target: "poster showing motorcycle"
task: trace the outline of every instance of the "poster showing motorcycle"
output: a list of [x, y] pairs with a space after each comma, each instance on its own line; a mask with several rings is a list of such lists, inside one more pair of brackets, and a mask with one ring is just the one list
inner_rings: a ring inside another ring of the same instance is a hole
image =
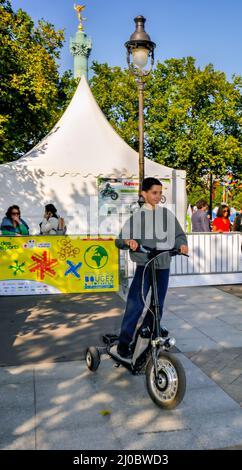
[[139, 186], [138, 179], [118, 178], [98, 178], [98, 186], [99, 204], [99, 208], [106, 206], [107, 212], [114, 206], [118, 207], [121, 212], [129, 213], [132, 207], [137, 204], [138, 198], [138, 188]]
[[[139, 191], [139, 182], [138, 178], [107, 178], [101, 177], [97, 179], [98, 191], [99, 219], [99, 229], [101, 234], [104, 235], [118, 236], [121, 228], [129, 216], [140, 208], [138, 203]], [[166, 203], [166, 196], [164, 194], [161, 201], [162, 205]], [[167, 185], [170, 181], [168, 179], [164, 188], [166, 193], [167, 189]]]
[[[115, 206], [119, 208], [119, 212], [128, 214], [134, 210], [139, 207], [137, 202], [138, 200], [138, 195], [139, 183], [138, 178], [98, 178], [99, 209], [104, 206], [107, 208], [107, 214], [110, 210], [110, 208]], [[166, 183], [164, 187], [166, 193], [167, 185], [170, 181], [165, 179], [162, 184]], [[166, 197], [163, 193], [161, 203], [164, 204], [166, 203]]]

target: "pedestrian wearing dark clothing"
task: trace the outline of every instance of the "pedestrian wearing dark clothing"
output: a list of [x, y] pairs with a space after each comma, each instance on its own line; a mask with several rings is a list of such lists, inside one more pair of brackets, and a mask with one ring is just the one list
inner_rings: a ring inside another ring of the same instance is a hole
[[242, 232], [242, 208], [241, 206], [239, 214], [236, 216], [233, 224], [233, 231]]
[[195, 212], [193, 212], [191, 220], [192, 222], [192, 232], [210, 232], [210, 225], [208, 217], [206, 212], [208, 208], [208, 206], [207, 202], [203, 199], [202, 199], [198, 201], [196, 205], [198, 210]]

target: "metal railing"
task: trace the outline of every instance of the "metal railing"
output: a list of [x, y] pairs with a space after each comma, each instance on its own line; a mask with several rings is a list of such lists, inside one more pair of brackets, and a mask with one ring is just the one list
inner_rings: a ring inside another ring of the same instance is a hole
[[[231, 283], [242, 283], [242, 256], [241, 252], [242, 234], [237, 232], [230, 233], [192, 233], [187, 235], [189, 250], [189, 258], [182, 256], [177, 256], [172, 259], [170, 271], [171, 286], [173, 278], [177, 285], [191, 285], [191, 278], [198, 277], [193, 283], [193, 285], [207, 285]], [[125, 252], [121, 257], [121, 270], [123, 268], [125, 278], [131, 282], [137, 265], [131, 261], [127, 252]], [[182, 283], [178, 278], [183, 278]], [[184, 280], [187, 276], [187, 284]]]
[[206, 274], [231, 273], [242, 272], [241, 257], [241, 247], [242, 237], [240, 233], [232, 233], [192, 233], [187, 235], [189, 250], [189, 258], [181, 256], [177, 256], [172, 259], [170, 275]]

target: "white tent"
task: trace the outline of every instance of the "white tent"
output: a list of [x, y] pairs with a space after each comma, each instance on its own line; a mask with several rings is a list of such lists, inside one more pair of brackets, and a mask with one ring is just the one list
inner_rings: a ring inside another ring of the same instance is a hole
[[[90, 208], [90, 197], [97, 198], [97, 178], [101, 176], [117, 178], [138, 178], [138, 154], [122, 140], [109, 123], [97, 104], [84, 77], [83, 76], [72, 100], [67, 109], [57, 124], [47, 136], [31, 150], [17, 161], [6, 164], [0, 166], [0, 218], [4, 216], [9, 205], [18, 204], [21, 209], [22, 216], [30, 226], [31, 233], [38, 233], [39, 228], [38, 224], [42, 218], [44, 205], [50, 202], [54, 203], [60, 214], [64, 216], [68, 227], [68, 233], [88, 233], [88, 228], [84, 208], [93, 215], [95, 208]], [[168, 179], [169, 183], [166, 189], [167, 202], [176, 206], [176, 213], [183, 226], [186, 212], [185, 172], [174, 170], [145, 159], [145, 175]]]

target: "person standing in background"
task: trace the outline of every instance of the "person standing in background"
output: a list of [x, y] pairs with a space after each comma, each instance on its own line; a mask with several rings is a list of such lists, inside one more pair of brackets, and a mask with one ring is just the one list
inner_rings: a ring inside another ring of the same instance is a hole
[[202, 199], [197, 202], [196, 207], [197, 207], [197, 211], [193, 212], [191, 220], [192, 222], [192, 232], [210, 232], [210, 225], [208, 217], [206, 212], [208, 208], [208, 206], [207, 202], [203, 199]]
[[239, 214], [235, 217], [234, 221], [233, 226], [233, 231], [242, 232], [242, 205], [239, 212]]

